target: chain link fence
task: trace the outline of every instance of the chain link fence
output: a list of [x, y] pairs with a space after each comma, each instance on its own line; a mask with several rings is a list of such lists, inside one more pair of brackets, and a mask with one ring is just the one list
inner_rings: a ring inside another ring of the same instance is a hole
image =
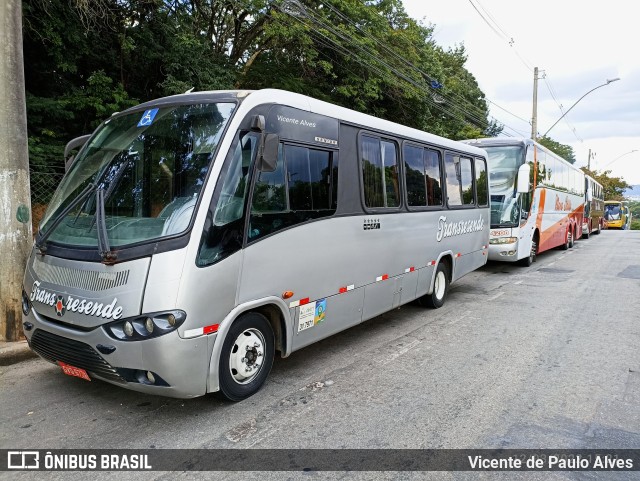
[[40, 222], [53, 195], [65, 172], [64, 165], [55, 166], [49, 165], [43, 167], [30, 165], [30, 179], [32, 218], [33, 235], [37, 233]]

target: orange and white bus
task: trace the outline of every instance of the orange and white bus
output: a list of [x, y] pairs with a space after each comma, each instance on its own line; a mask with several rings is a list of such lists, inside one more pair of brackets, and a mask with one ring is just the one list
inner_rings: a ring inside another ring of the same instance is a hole
[[560, 246], [565, 249], [572, 248], [575, 239], [581, 238], [585, 203], [585, 173], [538, 143], [530, 139], [504, 138], [487, 138], [464, 141], [470, 144], [487, 150], [489, 162], [491, 204], [491, 222], [489, 260], [517, 262], [529, 267], [534, 261], [538, 253]]

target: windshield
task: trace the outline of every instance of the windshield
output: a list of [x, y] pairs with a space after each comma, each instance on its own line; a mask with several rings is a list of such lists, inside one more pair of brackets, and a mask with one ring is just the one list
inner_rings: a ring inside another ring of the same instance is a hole
[[604, 218], [607, 220], [621, 220], [621, 204], [606, 204], [605, 207]]
[[190, 222], [198, 195], [201, 191], [214, 154], [225, 127], [235, 107], [234, 103], [169, 106], [120, 116], [107, 120], [82, 151], [54, 195], [41, 225], [41, 231], [53, 242], [66, 245], [98, 247], [98, 230], [104, 228], [110, 247], [119, 247], [181, 233], [186, 230]]
[[497, 146], [495, 147], [484, 147], [488, 154], [490, 178], [491, 208], [491, 227], [498, 227], [517, 226], [520, 220], [519, 197], [516, 193], [516, 178], [518, 170], [524, 161], [523, 146]]

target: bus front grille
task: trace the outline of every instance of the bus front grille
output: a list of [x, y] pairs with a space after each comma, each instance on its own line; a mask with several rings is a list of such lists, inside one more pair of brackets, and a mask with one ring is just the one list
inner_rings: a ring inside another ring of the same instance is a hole
[[34, 351], [48, 361], [55, 363], [59, 361], [72, 366], [86, 370], [87, 372], [103, 379], [122, 383], [126, 381], [117, 371], [90, 346], [84, 343], [66, 338], [37, 328], [30, 341], [30, 346]]

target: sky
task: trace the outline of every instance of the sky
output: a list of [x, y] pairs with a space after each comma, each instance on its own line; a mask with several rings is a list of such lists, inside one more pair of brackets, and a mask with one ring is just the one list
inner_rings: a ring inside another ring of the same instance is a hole
[[[632, 2], [621, 0], [598, 2], [574, 0], [539, 0], [533, 1], [495, 0], [402, 0], [406, 11], [412, 17], [434, 27], [433, 40], [445, 49], [463, 44], [468, 56], [466, 67], [474, 76], [490, 103], [490, 115], [505, 125], [504, 132], [512, 136], [530, 137], [533, 101], [534, 67], [539, 67], [538, 94], [538, 132], [540, 136], [550, 130], [547, 136], [574, 149], [577, 166], [586, 166], [591, 150], [591, 168], [601, 171], [606, 169], [633, 185], [640, 184], [640, 58], [636, 8]], [[621, 79], [586, 93], [614, 78]], [[553, 125], [567, 111], [565, 118]]]

